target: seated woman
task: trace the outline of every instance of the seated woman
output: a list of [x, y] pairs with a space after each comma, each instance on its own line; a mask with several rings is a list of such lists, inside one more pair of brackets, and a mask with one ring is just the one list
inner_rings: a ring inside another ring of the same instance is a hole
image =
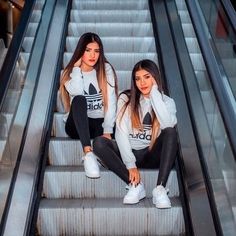
[[153, 196], [153, 202], [157, 208], [171, 208], [171, 203], [167, 195], [167, 190], [165, 189], [166, 183], [172, 167], [175, 161], [177, 149], [177, 136], [175, 126], [177, 122], [176, 113], [176, 108], [174, 100], [163, 94], [159, 70], [156, 64], [150, 60], [142, 60], [135, 65], [132, 72], [132, 79], [131, 90], [120, 95], [118, 101], [118, 110], [116, 124], [115, 141], [107, 139], [103, 137], [99, 137], [94, 140], [94, 152], [99, 158], [103, 164], [121, 178], [127, 184], [129, 184], [129, 192], [124, 196], [123, 204], [133, 204], [138, 203], [141, 199], [145, 198], [146, 194], [140, 175], [139, 168], [148, 168], [150, 169], [159, 168], [159, 173], [156, 185], [152, 192]]
[[84, 162], [85, 175], [90, 178], [96, 178], [100, 177], [100, 172], [96, 157], [93, 153], [91, 145], [91, 139], [101, 135], [111, 140], [111, 135], [113, 132], [116, 114], [117, 95], [116, 76], [113, 67], [109, 64], [104, 55], [103, 45], [101, 40], [97, 34], [88, 32], [82, 35], [79, 40], [74, 53], [70, 61], [63, 71], [60, 87], [60, 92], [66, 113], [64, 121], [66, 122], [65, 126], [65, 130], [69, 137], [73, 139], [80, 139], [85, 154], [83, 158]]

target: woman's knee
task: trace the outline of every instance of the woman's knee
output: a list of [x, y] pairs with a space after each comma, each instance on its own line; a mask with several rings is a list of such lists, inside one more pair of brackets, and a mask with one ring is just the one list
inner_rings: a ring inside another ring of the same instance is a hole
[[103, 136], [100, 136], [96, 137], [93, 141], [93, 148], [95, 152], [99, 152], [103, 150], [105, 150], [103, 149], [107, 146], [107, 142], [106, 138], [102, 137]]
[[169, 127], [162, 130], [163, 135], [169, 138], [176, 139], [177, 139], [177, 133], [175, 128], [174, 127], [172, 128], [173, 127]]
[[74, 97], [71, 104], [72, 109], [76, 107], [76, 108], [81, 107], [79, 108], [84, 107], [87, 109], [87, 102], [85, 96], [81, 95], [78, 95]]

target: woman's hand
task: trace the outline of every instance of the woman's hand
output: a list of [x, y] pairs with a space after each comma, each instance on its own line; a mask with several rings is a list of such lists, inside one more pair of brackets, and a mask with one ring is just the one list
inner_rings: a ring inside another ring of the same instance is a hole
[[132, 184], [136, 185], [135, 186], [140, 183], [140, 173], [138, 169], [136, 168], [130, 168], [132, 169], [128, 169], [129, 173], [129, 180], [131, 183]]
[[81, 58], [77, 61], [76, 62], [74, 65], [74, 67], [80, 67], [81, 65]]
[[101, 136], [108, 139], [112, 139], [111, 136], [111, 134], [109, 133], [105, 133]]

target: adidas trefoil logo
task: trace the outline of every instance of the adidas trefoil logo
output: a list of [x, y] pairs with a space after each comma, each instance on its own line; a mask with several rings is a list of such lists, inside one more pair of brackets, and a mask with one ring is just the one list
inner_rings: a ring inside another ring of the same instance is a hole
[[151, 135], [146, 133], [149, 133], [147, 132], [151, 130], [152, 126], [152, 118], [150, 113], [148, 112], [147, 112], [143, 119], [143, 132], [139, 132], [134, 134], [130, 134], [129, 136], [134, 139], [145, 140], [146, 140], [150, 141], [151, 139]]
[[85, 91], [84, 92], [87, 102], [87, 109], [90, 110], [101, 110], [103, 108], [102, 95], [101, 91], [97, 92], [97, 91], [93, 84], [91, 83], [90, 82], [88, 93]]

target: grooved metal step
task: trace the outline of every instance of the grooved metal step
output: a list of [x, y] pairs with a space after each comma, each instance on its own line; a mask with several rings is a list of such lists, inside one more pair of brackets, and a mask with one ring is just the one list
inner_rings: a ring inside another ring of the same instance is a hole
[[30, 22], [35, 23], [39, 22], [40, 20], [42, 11], [40, 10], [33, 9], [35, 10], [33, 11], [30, 19]]
[[184, 220], [181, 205], [178, 199], [176, 198], [171, 199], [173, 207], [166, 210], [162, 210], [155, 208], [150, 198], [145, 199], [136, 205], [122, 205], [122, 199], [108, 199], [66, 199], [48, 200], [44, 199], [40, 202], [39, 215], [37, 223], [40, 236], [41, 235], [47, 236], [52, 235], [102, 235], [155, 235], [184, 235]]
[[[1, 112], [0, 115], [0, 138], [4, 138], [5, 139], [7, 137], [9, 129], [10, 129], [11, 124], [13, 116], [13, 114]], [[5, 143], [5, 140], [4, 141]]]
[[85, 10], [109, 10], [119, 10], [134, 9], [139, 10], [148, 9], [148, 1], [144, 0], [135, 0], [137, 1], [127, 0], [125, 1], [125, 5], [123, 0], [111, 1], [110, 0], [94, 1], [89, 0], [87, 1], [81, 1], [77, 0], [72, 2], [72, 9]]
[[[43, 189], [42, 196], [49, 198], [123, 198], [126, 192], [125, 187], [127, 183], [124, 182], [112, 172], [101, 166], [101, 177], [98, 179], [90, 179], [85, 176], [84, 170], [83, 166], [50, 166], [46, 168], [44, 179]], [[159, 171], [157, 170], [147, 170], [141, 169], [141, 180], [144, 184], [147, 196], [150, 197], [152, 196], [152, 191], [156, 184]], [[170, 197], [176, 196], [177, 198], [179, 195], [179, 190], [176, 172], [175, 170], [172, 170], [168, 180], [167, 187], [170, 191], [169, 194]]]
[[[105, 54], [114, 52], [115, 53], [119, 52], [120, 53], [132, 53], [130, 52], [137, 53], [156, 53], [155, 41], [153, 37], [118, 37], [120, 38], [114, 37], [101, 37], [101, 39], [103, 43]], [[69, 52], [73, 53], [76, 47], [77, 43], [79, 39], [78, 37], [67, 37], [66, 40], [66, 51]]]
[[36, 22], [30, 22], [27, 29], [26, 33], [26, 37], [34, 37], [37, 29], [38, 28], [38, 24], [40, 23]]
[[200, 54], [200, 49], [198, 45], [198, 42], [196, 38], [187, 38], [185, 39], [189, 53]]
[[125, 36], [126, 37], [132, 36], [139, 37], [153, 36], [152, 26], [151, 23], [128, 23], [124, 24], [118, 23], [102, 23], [98, 24], [94, 23], [81, 23], [79, 24], [70, 22], [69, 24], [68, 31], [68, 35], [71, 36], [80, 37], [83, 33], [88, 32], [93, 32], [99, 34], [100, 37], [108, 36], [112, 37], [116, 36], [117, 37]]
[[183, 29], [184, 35], [186, 38], [189, 37], [191, 38], [196, 37], [195, 34], [192, 24], [188, 23], [182, 23], [182, 27]]
[[191, 23], [191, 19], [187, 11], [185, 10], [179, 10], [178, 13], [180, 17], [182, 23]]
[[6, 142], [6, 140], [0, 139], [0, 164], [2, 160], [2, 156], [5, 148]]
[[[48, 165], [45, 171], [42, 195], [38, 215], [37, 226], [39, 235], [139, 235], [184, 235], [185, 229], [182, 207], [179, 198], [179, 189], [176, 171], [173, 169], [170, 174], [167, 185], [170, 190], [169, 195], [173, 204], [171, 209], [163, 210], [157, 209], [151, 202], [152, 190], [156, 185], [159, 170], [141, 170], [141, 177], [147, 193], [148, 198], [135, 205], [124, 205], [122, 201], [126, 191], [124, 182], [112, 172], [100, 166], [101, 178], [94, 180], [86, 177], [81, 159], [83, 151], [80, 141], [70, 139], [66, 134], [63, 119], [63, 109], [60, 99], [57, 97], [57, 111], [53, 118], [52, 137], [49, 144]], [[131, 71], [133, 67], [139, 60], [148, 58], [158, 63], [150, 14], [148, 8], [148, 0], [143, 0], [73, 0], [66, 42], [66, 49], [63, 60], [63, 68], [69, 62], [80, 36], [86, 32], [95, 32], [100, 36], [104, 46], [105, 56], [114, 67], [117, 75], [119, 91], [130, 88], [131, 82]]]
[[10, 113], [10, 114], [14, 113], [15, 110], [18, 104], [18, 100], [20, 96], [21, 92], [17, 90], [9, 89], [6, 95], [6, 97], [2, 106], [2, 112], [6, 113]]
[[30, 53], [31, 52], [32, 44], [33, 46], [34, 37], [24, 37], [24, 40], [22, 46], [22, 50], [23, 52], [27, 52]]
[[105, 22], [110, 23], [108, 22], [133, 23], [141, 22], [140, 23], [146, 22], [150, 22], [151, 21], [150, 16], [150, 14], [148, 10], [126, 10], [128, 9], [123, 10], [119, 10], [115, 9], [117, 10], [85, 10], [87, 11], [72, 10], [70, 16], [70, 20], [71, 22], [80, 23], [93, 23], [97, 22], [98, 23]]

